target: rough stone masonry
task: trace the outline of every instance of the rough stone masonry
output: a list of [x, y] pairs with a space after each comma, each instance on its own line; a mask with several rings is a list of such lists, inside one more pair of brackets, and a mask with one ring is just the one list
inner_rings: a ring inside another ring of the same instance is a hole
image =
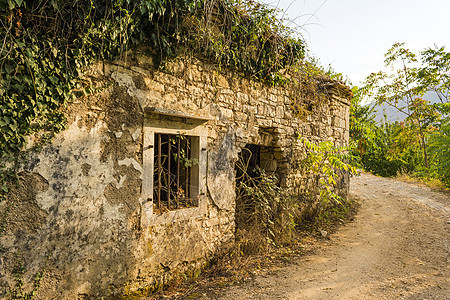
[[25, 290], [30, 290], [36, 274], [45, 268], [45, 274], [37, 294], [37, 299], [76, 299], [113, 295], [160, 284], [181, 272], [194, 271], [202, 266], [216, 250], [234, 240], [235, 190], [235, 162], [240, 151], [249, 145], [259, 148], [259, 163], [262, 168], [277, 175], [282, 186], [289, 186], [298, 176], [291, 171], [290, 162], [295, 155], [298, 133], [312, 141], [331, 140], [339, 147], [348, 143], [350, 90], [341, 83], [330, 80], [321, 84], [325, 104], [313, 108], [305, 118], [298, 118], [292, 104], [292, 91], [251, 81], [242, 75], [195, 59], [178, 58], [165, 64], [163, 69], [154, 67], [151, 57], [141, 55], [116, 63], [100, 63], [93, 68], [90, 77], [100, 92], [72, 103], [67, 110], [68, 127], [39, 152], [32, 152], [20, 172], [20, 186], [11, 193], [13, 203], [1, 241], [0, 279], [1, 295], [6, 297], [8, 289], [14, 288], [17, 264], [24, 266], [23, 280]]

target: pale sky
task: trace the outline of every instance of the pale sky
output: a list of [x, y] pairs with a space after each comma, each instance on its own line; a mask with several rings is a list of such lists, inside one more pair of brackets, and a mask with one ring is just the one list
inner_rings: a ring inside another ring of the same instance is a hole
[[290, 19], [296, 18], [295, 22], [303, 27], [299, 30], [313, 55], [320, 60], [323, 66], [331, 65], [336, 71], [348, 77], [354, 85], [359, 85], [362, 80], [372, 72], [376, 72], [384, 68], [384, 55], [395, 42], [406, 42], [405, 46], [416, 53], [434, 45], [445, 46], [446, 51], [450, 51], [450, 0], [278, 0], [263, 0], [263, 2], [286, 9], [286, 12]]

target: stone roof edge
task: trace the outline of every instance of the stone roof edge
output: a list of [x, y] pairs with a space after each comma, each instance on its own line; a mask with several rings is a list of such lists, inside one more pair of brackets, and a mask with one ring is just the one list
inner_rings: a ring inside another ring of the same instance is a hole
[[353, 93], [351, 89], [341, 81], [333, 80], [328, 79], [328, 81], [321, 84], [321, 85], [325, 90], [326, 92], [342, 103], [347, 105], [350, 106], [351, 102], [350, 102], [353, 97]]

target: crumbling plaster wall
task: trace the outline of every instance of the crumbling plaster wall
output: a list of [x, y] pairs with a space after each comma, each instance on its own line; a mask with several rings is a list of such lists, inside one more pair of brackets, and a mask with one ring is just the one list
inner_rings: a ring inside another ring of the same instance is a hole
[[[265, 164], [282, 178], [282, 185], [289, 185], [289, 165], [298, 132], [312, 140], [330, 140], [341, 146], [348, 142], [348, 93], [340, 94], [347, 90], [335, 82], [323, 87], [329, 94], [326, 105], [314, 108], [305, 120], [296, 118], [291, 106], [292, 102], [289, 91], [252, 82], [239, 74], [222, 70], [197, 60], [180, 58], [167, 63], [164, 69], [156, 69], [150, 57], [138, 56], [113, 64], [99, 64], [92, 68], [91, 76], [102, 92], [71, 104], [68, 109], [68, 128], [40, 151], [32, 153], [20, 173], [20, 186], [9, 195], [12, 205], [4, 233], [0, 238], [3, 252], [0, 258], [0, 283], [2, 296], [14, 283], [14, 266], [23, 261], [25, 268], [24, 281], [30, 283], [34, 275], [45, 267], [46, 273], [38, 293], [40, 299], [74, 299], [88, 295], [96, 297], [135, 290], [170, 279], [174, 274], [199, 268], [218, 248], [234, 239], [234, 203], [235, 199], [234, 164], [241, 147], [249, 143], [273, 147], [274, 153], [265, 154]], [[205, 210], [200, 214], [173, 222], [169, 219], [155, 224], [147, 224], [142, 196], [144, 119], [153, 117], [144, 113], [145, 107], [155, 107], [210, 118], [205, 124], [208, 131], [206, 192], [204, 198]]]

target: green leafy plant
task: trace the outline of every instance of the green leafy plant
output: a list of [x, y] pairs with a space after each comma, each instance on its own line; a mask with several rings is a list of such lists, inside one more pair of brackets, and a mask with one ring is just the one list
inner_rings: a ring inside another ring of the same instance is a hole
[[[440, 177], [445, 184], [450, 187], [450, 116], [444, 120], [439, 130], [430, 135], [429, 140], [429, 150], [434, 159], [438, 173]], [[450, 112], [448, 104], [445, 112]]]
[[336, 205], [343, 205], [344, 200], [337, 192], [336, 188], [338, 188], [337, 183], [342, 177], [351, 174], [357, 174], [356, 163], [356, 159], [353, 155], [349, 154], [349, 149], [346, 147], [336, 147], [332, 142], [326, 141], [317, 143], [309, 142], [306, 138], [299, 136], [299, 143], [306, 151], [305, 157], [297, 162], [298, 168], [303, 177], [306, 184], [301, 184], [296, 188], [299, 197], [302, 201], [300, 208], [302, 211], [301, 219], [311, 220], [319, 216]]
[[356, 174], [355, 157], [348, 153], [348, 147], [336, 147], [330, 142], [313, 143], [299, 136], [297, 151], [304, 151], [303, 157], [294, 162], [292, 172], [300, 174], [302, 179], [293, 182], [287, 187], [280, 187], [277, 177], [272, 174], [268, 175], [265, 171], [258, 168], [247, 174], [250, 159], [245, 160], [243, 154], [236, 164], [240, 176], [237, 180], [236, 218], [237, 232], [244, 253], [253, 253], [261, 251], [269, 247], [290, 243], [294, 238], [298, 226], [316, 219], [326, 220], [332, 213], [332, 211], [341, 213], [349, 208], [348, 201], [339, 195], [338, 188], [347, 188], [342, 180], [350, 174]]
[[[370, 74], [367, 78], [363, 90], [367, 96], [372, 98], [378, 104], [386, 104], [394, 108], [406, 116], [405, 120], [408, 124], [409, 132], [412, 136], [407, 139], [409, 139], [416, 135], [422, 146], [425, 167], [428, 168], [428, 156], [426, 150], [425, 130], [427, 123], [413, 110], [419, 100], [415, 98], [420, 97], [419, 90], [416, 89], [417, 83], [417, 67], [414, 66], [418, 63], [416, 55], [404, 47], [403, 43], [396, 43], [388, 51], [385, 55], [385, 63], [386, 67], [396, 67], [395, 71], [391, 74], [380, 71], [380, 72]], [[419, 115], [424, 117], [424, 114]]]
[[[446, 52], [444, 47], [427, 48], [418, 55], [413, 53], [402, 43], [396, 43], [386, 54], [385, 66], [390, 67], [391, 72], [381, 72], [369, 74], [364, 85], [357, 93], [358, 101], [364, 97], [370, 100], [375, 104], [383, 104], [394, 108], [405, 116], [403, 121], [390, 123], [386, 120], [378, 124], [372, 121], [367, 124], [367, 116], [360, 114], [362, 108], [357, 102], [352, 102], [350, 131], [352, 142], [359, 149], [358, 154], [364, 167], [369, 171], [384, 176], [394, 176], [398, 173], [407, 173], [415, 177], [426, 179], [433, 178], [446, 178], [446, 170], [441, 153], [445, 153], [445, 132], [447, 122], [440, 119], [448, 114], [450, 78], [450, 53]], [[439, 102], [433, 104], [426, 100], [428, 96], [435, 94]]]
[[[449, 100], [450, 53], [446, 52], [444, 47], [429, 48], [417, 55], [413, 53], [402, 43], [396, 43], [386, 54], [386, 67], [390, 67], [391, 72], [379, 72], [370, 74], [367, 78], [364, 86], [358, 91], [359, 97], [365, 97], [371, 100], [376, 104], [383, 104], [394, 108], [405, 116], [403, 121], [389, 124], [386, 122], [379, 124], [372, 123], [370, 127], [366, 127], [372, 135], [372, 143], [367, 143], [367, 135], [353, 134], [352, 138], [355, 144], [363, 144], [368, 146], [364, 152], [359, 152], [362, 162], [366, 169], [380, 175], [387, 176], [393, 176], [401, 172], [406, 172], [418, 177], [430, 178], [438, 176], [442, 169], [439, 165], [436, 147], [436, 137], [443, 133], [439, 129], [442, 123], [441, 119]], [[432, 94], [437, 95], [439, 103], [431, 104], [426, 98]], [[362, 122], [364, 117], [353, 113], [357, 122]], [[430, 140], [434, 143], [434, 147], [427, 147]], [[432, 148], [434, 153], [428, 153]]]
[[352, 144], [352, 149], [353, 153], [361, 158], [370, 149], [376, 147], [375, 134], [376, 123], [374, 119], [373, 113], [375, 109], [373, 105], [361, 105], [362, 100], [359, 87], [353, 87], [352, 91], [354, 96], [351, 100], [349, 119], [350, 126], [349, 130], [350, 140]]
[[179, 154], [177, 153], [173, 153], [173, 158], [177, 161], [179, 160], [182, 165], [186, 168], [198, 165], [199, 163], [198, 158], [192, 157], [191, 159], [189, 154], [188, 156], [188, 152], [191, 151], [191, 144], [189, 140], [189, 137], [181, 134], [177, 134], [175, 138], [170, 138], [170, 144], [175, 145], [182, 142], [186, 145], [185, 147], [181, 147]]

